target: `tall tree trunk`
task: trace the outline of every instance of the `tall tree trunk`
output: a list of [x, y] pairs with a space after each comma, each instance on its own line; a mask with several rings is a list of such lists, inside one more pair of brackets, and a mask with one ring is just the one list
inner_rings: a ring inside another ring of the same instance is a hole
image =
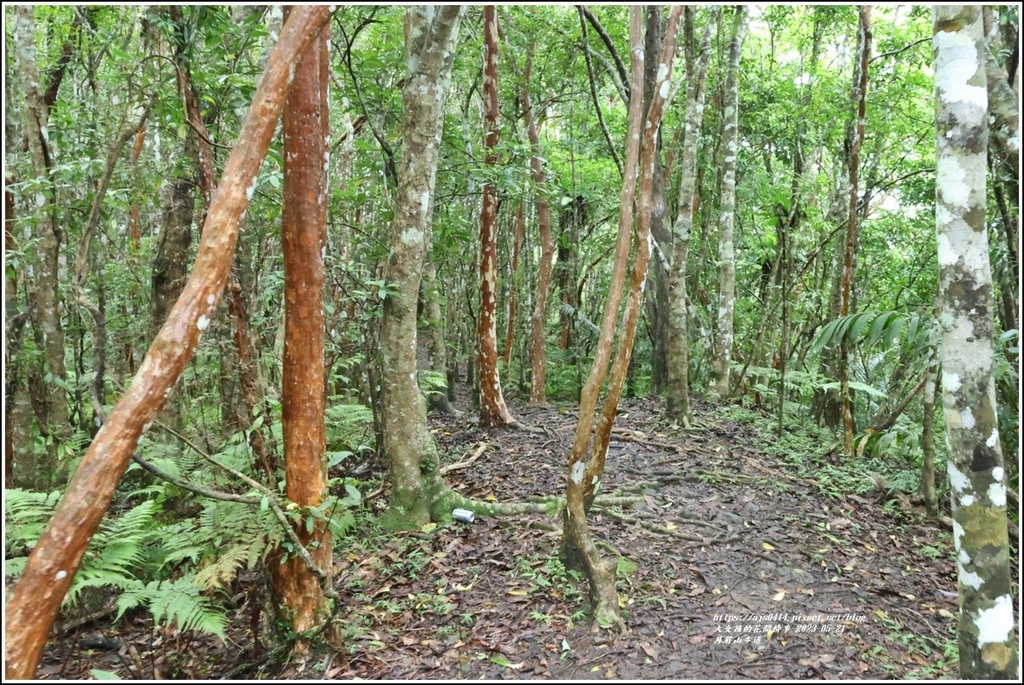
[[734, 238], [736, 169], [738, 150], [738, 116], [739, 98], [738, 91], [739, 61], [745, 32], [746, 6], [737, 5], [735, 9], [732, 39], [730, 43], [723, 111], [722, 162], [722, 177], [718, 242], [719, 254], [719, 292], [713, 355], [709, 368], [711, 397], [720, 401], [728, 396], [734, 332], [733, 319], [735, 300], [735, 271]]
[[193, 181], [189, 178], [179, 178], [172, 181], [163, 210], [163, 219], [158, 237], [151, 278], [152, 288], [152, 329], [155, 333], [161, 328], [188, 278], [188, 267], [187, 258], [192, 237], [191, 226], [194, 212]]
[[547, 189], [535, 113], [532, 108], [529, 91], [532, 69], [532, 50], [528, 53], [521, 91], [525, 123], [532, 152], [531, 162], [537, 195], [537, 217], [541, 251], [539, 264], [535, 305], [531, 318], [531, 386], [529, 403], [534, 406], [546, 405], [546, 379], [545, 330], [551, 281], [554, 246], [551, 231], [550, 207], [547, 197]]
[[[645, 302], [650, 335], [652, 357], [650, 366], [651, 386], [654, 393], [662, 392], [667, 380], [666, 353], [668, 331], [666, 322], [669, 305], [669, 293], [668, 288], [669, 268], [665, 260], [672, 259], [673, 243], [670, 227], [666, 226], [665, 172], [662, 163], [662, 138], [659, 131], [656, 141], [657, 146], [652, 191], [651, 237], [658, 257], [648, 275], [651, 296], [645, 298]], [[663, 37], [661, 8], [657, 5], [646, 5], [645, 53], [649, 55], [660, 54]], [[644, 84], [644, 103], [646, 108], [654, 94], [658, 66], [653, 59], [645, 63]], [[634, 363], [631, 367], [630, 378], [633, 374]]]
[[936, 198], [943, 401], [954, 526], [954, 541], [958, 556], [960, 607], [958, 652], [962, 679], [1018, 679], [1017, 641], [1014, 634], [1013, 584], [1009, 563], [1006, 499], [1006, 475], [999, 440], [992, 366], [993, 350], [992, 305], [993, 301], [986, 219], [986, 169], [988, 105], [981, 12], [978, 6], [937, 6], [934, 10], [935, 86], [937, 147]]
[[[284, 159], [282, 230], [284, 269], [285, 332], [282, 377], [282, 416], [287, 498], [301, 507], [318, 507], [327, 491], [325, 462], [324, 331], [323, 292], [327, 202], [327, 116], [328, 26], [324, 26], [304, 57], [297, 64], [283, 115]], [[330, 607], [320, 585], [320, 580], [297, 554], [269, 564], [276, 593], [296, 635], [320, 626], [328, 619]], [[331, 535], [326, 522], [317, 518], [311, 531], [303, 520], [295, 521], [295, 532], [321, 572], [330, 579], [332, 552]], [[285, 22], [295, 9], [286, 7]]]
[[285, 99], [292, 66], [331, 15], [326, 5], [297, 9], [283, 31], [239, 135], [240, 144], [231, 153], [209, 214], [192, 275], [125, 394], [121, 397], [79, 464], [56, 511], [34, 547], [21, 576], [11, 592], [5, 618], [6, 642], [5, 677], [20, 679], [33, 677], [51, 626], [85, 552], [86, 546], [98, 527], [141, 436], [151, 424], [192, 355], [202, 333], [207, 328], [227, 279], [241, 221]]
[[[496, 185], [490, 182], [484, 185], [480, 230], [481, 255], [480, 274], [480, 302], [477, 325], [480, 402], [480, 426], [504, 426], [516, 424], [503, 399], [497, 361], [496, 323], [497, 271], [497, 242], [496, 238], [498, 197]], [[484, 30], [484, 76], [483, 93], [485, 109], [486, 149], [485, 165], [493, 166], [498, 162], [496, 148], [499, 132], [498, 117], [499, 113], [497, 79], [498, 39], [497, 11], [495, 5], [486, 5], [483, 12]]]
[[[870, 5], [861, 5], [859, 14], [858, 47], [853, 90], [851, 96], [854, 114], [847, 123], [846, 144], [849, 154], [849, 208], [847, 219], [839, 317], [849, 316], [853, 292], [858, 238], [859, 162], [865, 127], [866, 96], [871, 45]], [[844, 337], [840, 345], [839, 371], [841, 411], [844, 430], [844, 449], [846, 454], [852, 456], [854, 452], [854, 434], [855, 430], [852, 401], [849, 383], [849, 365], [848, 346]]]
[[[441, 297], [437, 280], [436, 268], [429, 252], [423, 265], [423, 275], [424, 321], [427, 334], [428, 363], [431, 371], [446, 378], [447, 373], [447, 355], [445, 335], [445, 318], [443, 317], [440, 303]], [[446, 388], [444, 392], [439, 391], [431, 392], [428, 397], [429, 408], [449, 415], [455, 413]]]
[[[5, 387], [4, 402], [4, 488], [14, 487], [16, 482], [25, 481], [24, 477], [15, 478], [16, 459], [14, 409], [15, 399], [20, 382], [19, 368], [14, 359], [21, 348], [21, 334], [28, 317], [28, 312], [17, 312], [18, 270], [8, 265], [5, 260], [5, 287], [4, 291], [5, 325], [4, 383]], [[8, 187], [14, 182], [8, 175], [5, 179], [4, 212], [5, 238], [5, 254], [16, 247], [13, 233], [14, 219], [14, 196]]]
[[511, 266], [512, 277], [509, 289], [505, 342], [502, 357], [502, 365], [507, 369], [510, 365], [512, 357], [512, 352], [516, 339], [516, 330], [519, 324], [518, 320], [519, 312], [518, 308], [520, 272], [520, 258], [525, 235], [526, 213], [526, 205], [525, 198], [521, 197], [518, 202], [516, 217], [516, 227], [513, 239]]
[[[686, 427], [689, 423], [689, 343], [686, 283], [689, 242], [693, 230], [698, 144], [703, 121], [706, 73], [711, 52], [710, 45], [711, 31], [717, 20], [718, 8], [714, 7], [711, 11], [701, 39], [698, 54], [694, 54], [691, 40], [687, 46], [687, 96], [683, 145], [680, 162], [681, 176], [679, 187], [677, 216], [673, 228], [673, 252], [668, 286], [669, 292], [669, 305], [667, 321], [667, 349], [666, 368], [668, 381], [666, 411], [668, 416]], [[684, 20], [692, 33], [694, 10], [687, 5]]]
[[[640, 310], [649, 255], [651, 204], [657, 134], [668, 93], [678, 25], [683, 9], [677, 5], [669, 16], [658, 72], [659, 78], [647, 115], [643, 117], [642, 82], [645, 62], [642, 36], [643, 8], [630, 8], [631, 88], [623, 183], [615, 257], [595, 358], [582, 392], [578, 424], [569, 461], [566, 502], [563, 512], [562, 556], [569, 567], [582, 569], [588, 578], [594, 618], [601, 626], [625, 628], [619, 611], [615, 582], [615, 562], [602, 559], [589, 531], [586, 514], [604, 470], [608, 441], [632, 352], [632, 346]], [[636, 222], [636, 251], [628, 299], [621, 325], [619, 310], [626, 278], [634, 220], [634, 202], [640, 212]], [[608, 385], [603, 407], [595, 430], [594, 422], [599, 393], [607, 377]], [[616, 332], [620, 332], [618, 347], [609, 373]], [[638, 166], [641, 186], [638, 194], [636, 189]]]
[[416, 318], [422, 266], [432, 233], [432, 211], [444, 110], [461, 13], [459, 6], [427, 7], [407, 7], [405, 21], [407, 73], [403, 90], [402, 145], [397, 171], [399, 181], [391, 238], [391, 252], [384, 275], [395, 291], [385, 299], [381, 331], [384, 452], [390, 464], [391, 500], [388, 516], [398, 525], [416, 525], [429, 521], [434, 497], [442, 486], [436, 445], [427, 427], [425, 411], [416, 379]]
[[42, 381], [41, 406], [43, 413], [41, 425], [45, 435], [54, 435], [53, 447], [37, 465], [37, 481], [42, 488], [64, 480], [55, 450], [70, 430], [66, 391], [66, 369], [59, 283], [61, 243], [63, 239], [55, 200], [57, 190], [49, 180], [51, 157], [46, 133], [48, 109], [40, 93], [40, 78], [36, 60], [34, 6], [18, 6], [16, 17], [15, 57], [21, 72], [25, 101], [25, 135], [35, 176], [40, 182], [34, 198], [38, 217], [38, 260], [32, 285], [32, 318], [37, 347], [43, 352], [44, 377], [50, 378]]
[[[939, 513], [935, 485], [935, 450], [934, 437], [936, 385], [934, 364], [929, 364], [925, 371], [925, 378], [923, 402], [923, 412], [921, 440], [922, 456], [922, 465], [919, 492], [924, 501], [927, 515], [934, 521], [938, 521]], [[938, 352], [932, 349], [932, 355]]]

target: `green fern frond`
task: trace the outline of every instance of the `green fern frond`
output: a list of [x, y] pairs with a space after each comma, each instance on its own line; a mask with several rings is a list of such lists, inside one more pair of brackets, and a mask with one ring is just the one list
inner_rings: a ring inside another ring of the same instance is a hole
[[195, 582], [197, 586], [205, 590], [210, 589], [223, 588], [234, 580], [240, 568], [246, 565], [250, 557], [251, 547], [265, 548], [261, 541], [256, 545], [238, 544], [227, 549], [211, 562], [199, 570], [195, 576]]
[[164, 526], [160, 530], [160, 544], [156, 552], [154, 561], [157, 568], [176, 567], [186, 560], [197, 564], [209, 550], [193, 519], [184, 521]]
[[194, 581], [194, 577], [187, 576], [173, 581], [155, 581], [147, 584], [146, 589], [150, 596], [148, 605], [156, 623], [169, 626], [176, 625], [180, 631], [195, 630], [216, 635], [223, 640], [226, 618], [200, 590]]
[[[35, 544], [52, 515], [61, 496], [61, 492], [43, 493], [14, 488], [4, 490], [5, 541], [7, 548], [7, 554], [19, 555], [28, 553]], [[5, 575], [11, 575], [6, 564], [5, 565]]]
[[156, 502], [145, 501], [115, 518], [106, 518], [91, 542], [80, 569], [74, 579], [65, 601], [69, 605], [75, 605], [82, 588], [107, 586], [122, 589], [132, 586], [140, 569], [144, 566], [155, 527]]

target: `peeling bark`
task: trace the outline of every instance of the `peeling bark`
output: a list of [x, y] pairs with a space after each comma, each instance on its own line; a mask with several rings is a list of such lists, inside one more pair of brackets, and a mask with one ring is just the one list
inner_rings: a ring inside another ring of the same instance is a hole
[[290, 67], [331, 15], [327, 6], [299, 8], [285, 27], [238, 137], [240, 144], [231, 153], [210, 212], [192, 274], [178, 300], [152, 344], [138, 372], [83, 457], [55, 513], [26, 562], [22, 576], [12, 590], [5, 617], [6, 642], [5, 671], [6, 678], [30, 678], [34, 674], [51, 625], [76, 571], [141, 437], [159, 411], [190, 358], [202, 332], [206, 329], [227, 279], [241, 221], [276, 124], [290, 79]]
[[[658, 84], [645, 117], [643, 116], [642, 89], [645, 57], [642, 37], [643, 9], [635, 6], [630, 11], [630, 36], [633, 97], [629, 104], [627, 141], [615, 258], [595, 358], [581, 396], [579, 419], [569, 462], [565, 508], [563, 512], [562, 556], [569, 567], [582, 569], [588, 578], [594, 618], [601, 626], [625, 628], [619, 610], [615, 582], [616, 562], [602, 558], [589, 531], [586, 514], [604, 470], [608, 441], [629, 363], [642, 299], [649, 255], [651, 204], [657, 134], [667, 97], [678, 28], [683, 7], [677, 6], [671, 11], [666, 28], [663, 52], [660, 57]], [[636, 250], [627, 303], [620, 323], [619, 305], [622, 299], [629, 259], [631, 238], [634, 228], [634, 202], [640, 212], [636, 222]], [[594, 420], [600, 391], [607, 377], [608, 385], [603, 406], [595, 430]], [[621, 328], [620, 340], [609, 372], [614, 340]], [[637, 194], [637, 173], [640, 177], [640, 190]]]
[[936, 224], [937, 228], [943, 405], [953, 517], [953, 536], [958, 559], [959, 613], [959, 660], [962, 679], [1018, 679], [1018, 642], [1014, 633], [1014, 591], [1009, 562], [1007, 519], [1007, 479], [999, 440], [993, 372], [993, 298], [986, 215], [986, 187], [988, 94], [986, 90], [985, 47], [979, 6], [935, 6], [934, 11], [935, 96], [937, 149], [936, 170]]
[[[303, 508], [318, 506], [327, 492], [325, 453], [324, 340], [323, 299], [325, 238], [327, 211], [327, 172], [328, 148], [323, 120], [328, 116], [326, 93], [322, 92], [320, 74], [328, 68], [328, 26], [323, 27], [307, 52], [296, 65], [283, 116], [284, 161], [282, 231], [285, 318], [282, 381], [282, 416], [285, 465], [285, 492], [288, 499]], [[301, 557], [280, 551], [268, 562], [277, 597], [283, 605], [283, 613], [296, 635], [320, 627], [329, 617], [330, 605], [318, 578]], [[331, 573], [332, 543], [326, 520], [316, 519], [310, 531], [303, 515], [292, 525], [303, 547], [309, 550], [314, 563], [329, 580]], [[295, 10], [286, 6], [285, 22]]]
[[[514, 425], [515, 422], [503, 398], [497, 361], [496, 321], [497, 273], [497, 242], [496, 238], [498, 201], [496, 185], [487, 182], [484, 186], [480, 226], [481, 259], [480, 268], [480, 302], [477, 325], [480, 402], [480, 424], [485, 427]], [[497, 11], [494, 5], [486, 5], [483, 12], [484, 30], [484, 69], [483, 93], [485, 108], [485, 164], [493, 167], [497, 162], [496, 147], [499, 133], [498, 118], [499, 113], [497, 80], [498, 38]]]

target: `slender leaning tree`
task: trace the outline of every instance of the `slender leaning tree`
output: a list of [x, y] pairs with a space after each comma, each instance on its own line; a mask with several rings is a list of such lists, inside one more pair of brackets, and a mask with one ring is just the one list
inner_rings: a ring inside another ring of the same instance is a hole
[[961, 675], [964, 679], [1017, 679], [1018, 665], [1014, 626], [1012, 581], [1009, 564], [1006, 504], [1006, 477], [998, 434], [993, 373], [993, 296], [986, 222], [986, 179], [988, 128], [988, 104], [981, 8], [977, 6], [941, 6], [934, 9], [935, 92], [937, 148], [936, 173], [936, 217], [938, 250], [943, 404], [949, 458], [948, 464], [959, 575], [959, 651]]
[[327, 6], [295, 8], [281, 34], [247, 114], [234, 149], [228, 159], [208, 215], [192, 272], [181, 294], [155, 338], [131, 384], [118, 401], [78, 465], [55, 512], [32, 551], [7, 603], [5, 618], [5, 678], [12, 679], [33, 678], [50, 629], [81, 562], [90, 539], [96, 531], [143, 433], [150, 427], [193, 354], [200, 337], [209, 326], [228, 277], [242, 221], [294, 75], [294, 63], [303, 54], [332, 14]]

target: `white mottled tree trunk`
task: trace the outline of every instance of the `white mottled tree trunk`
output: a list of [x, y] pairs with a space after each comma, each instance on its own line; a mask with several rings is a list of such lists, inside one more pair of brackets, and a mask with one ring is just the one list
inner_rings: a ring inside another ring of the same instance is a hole
[[412, 524], [429, 521], [431, 504], [441, 485], [436, 445], [426, 426], [426, 412], [417, 382], [417, 304], [424, 258], [432, 233], [432, 212], [444, 108], [461, 11], [457, 6], [431, 7], [407, 7], [405, 20], [407, 77], [403, 92], [402, 132], [404, 142], [397, 170], [398, 185], [391, 240], [391, 252], [384, 275], [395, 291], [385, 300], [381, 334], [384, 451], [390, 464], [391, 488], [391, 517]]
[[960, 596], [959, 649], [962, 679], [1016, 679], [1018, 674], [1017, 643], [1014, 633], [1013, 590], [1009, 564], [1006, 507], [1006, 475], [999, 443], [993, 374], [993, 296], [986, 222], [986, 191], [988, 104], [981, 8], [977, 6], [937, 6], [934, 11], [935, 90], [937, 147], [936, 174], [936, 215], [938, 254], [943, 402]]
[[723, 118], [724, 124], [722, 143], [722, 179], [718, 241], [719, 251], [719, 292], [714, 343], [714, 351], [710, 364], [711, 396], [719, 401], [728, 395], [734, 331], [733, 318], [735, 299], [735, 271], [734, 238], [736, 164], [738, 149], [738, 82], [739, 60], [745, 33], [746, 6], [738, 5], [735, 10], [733, 33], [729, 51]]
[[[684, 137], [680, 164], [681, 174], [678, 196], [678, 213], [672, 229], [674, 250], [669, 273], [666, 370], [667, 374], [667, 415], [684, 425], [688, 425], [689, 403], [689, 344], [686, 283], [689, 240], [693, 229], [698, 141], [702, 126], [705, 101], [705, 77], [710, 54], [710, 36], [718, 15], [718, 8], [713, 8], [701, 39], [698, 58], [689, 47], [687, 55], [688, 77]], [[692, 24], [692, 8], [687, 7], [685, 21]]]

